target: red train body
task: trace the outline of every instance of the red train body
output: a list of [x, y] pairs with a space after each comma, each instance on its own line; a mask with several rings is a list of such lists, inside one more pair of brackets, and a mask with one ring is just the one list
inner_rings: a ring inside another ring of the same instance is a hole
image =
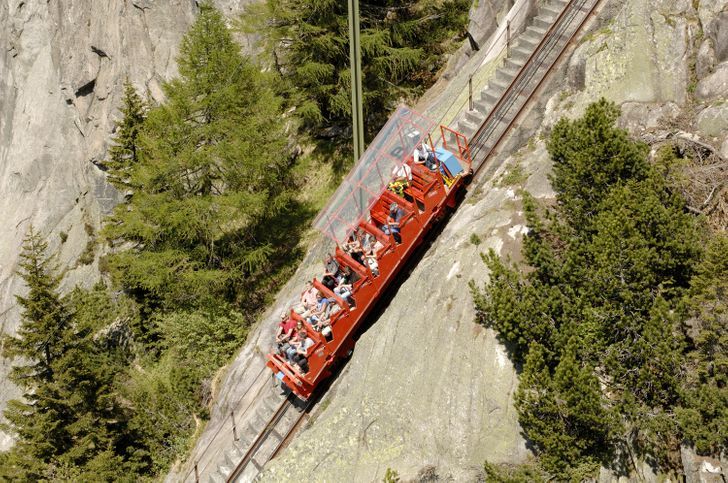
[[[367, 316], [409, 258], [428, 233], [444, 215], [446, 209], [455, 207], [457, 198], [470, 171], [470, 156], [465, 136], [441, 126], [442, 144], [436, 151], [441, 169], [433, 171], [421, 164], [414, 163], [412, 153], [415, 146], [428, 139], [434, 125], [409, 109], [401, 107], [380, 133], [333, 197], [330, 206], [322, 212], [315, 224], [337, 244], [332, 255], [340, 267], [348, 267], [358, 276], [352, 290], [353, 306], [314, 278], [314, 285], [327, 299], [336, 301], [341, 309], [330, 318], [331, 333], [325, 337], [318, 332], [295, 311], [291, 310], [290, 317], [303, 322], [307, 335], [315, 344], [307, 350], [308, 369], [306, 373], [294, 368], [284, 355], [275, 351], [269, 354], [267, 364], [282, 382], [301, 399], [309, 399], [322, 381], [331, 375], [334, 367], [339, 360], [347, 357], [354, 346], [354, 336]], [[351, 232], [368, 233], [384, 245], [377, 251], [378, 273], [377, 277], [368, 266], [362, 265], [340, 248]], [[387, 189], [391, 176], [391, 167], [406, 162], [412, 170], [412, 180], [403, 197]], [[397, 244], [391, 235], [386, 235], [380, 227], [385, 224], [390, 204], [395, 203], [405, 212], [400, 222], [401, 243]]]

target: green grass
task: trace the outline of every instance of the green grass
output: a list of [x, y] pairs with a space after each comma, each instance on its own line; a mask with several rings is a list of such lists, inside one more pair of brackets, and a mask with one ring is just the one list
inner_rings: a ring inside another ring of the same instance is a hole
[[517, 164], [511, 167], [510, 170], [501, 177], [498, 183], [499, 187], [504, 187], [517, 186], [523, 184], [528, 178], [528, 174], [524, 172], [523, 168]]

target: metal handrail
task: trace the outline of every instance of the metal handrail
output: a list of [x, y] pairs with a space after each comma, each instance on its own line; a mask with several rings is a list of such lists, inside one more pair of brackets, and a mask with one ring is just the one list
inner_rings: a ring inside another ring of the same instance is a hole
[[482, 134], [485, 130], [486, 126], [494, 119], [495, 115], [509, 98], [509, 94], [513, 91], [516, 85], [523, 77], [524, 73], [531, 64], [534, 58], [541, 53], [542, 46], [553, 38], [553, 33], [573, 3], [579, 0], [570, 0], [569, 4], [567, 4], [554, 21], [539, 43], [534, 49], [525, 62], [523, 66], [516, 75], [490, 111], [477, 131], [472, 137], [474, 144], [478, 145], [482, 138]]
[[[195, 464], [193, 466], [185, 475], [183, 481], [187, 481], [189, 477], [194, 475], [196, 481], [199, 481], [199, 472], [205, 470], [209, 464], [205, 464], [200, 470], [198, 467], [198, 463], [202, 456], [206, 455], [212, 444], [217, 438], [222, 430], [226, 425], [227, 417], [220, 424], [206, 446], [195, 460]], [[250, 391], [260, 379], [260, 377], [265, 371], [267, 366], [263, 364], [263, 367], [243, 393], [239, 399], [233, 404], [233, 408], [229, 411], [233, 414], [239, 410], [242, 402], [249, 393]], [[232, 419], [231, 424], [234, 440], [237, 440], [235, 433], [236, 426], [234, 421]], [[255, 400], [255, 397], [248, 405], [243, 412], [247, 411]]]
[[[511, 32], [520, 30], [529, 20], [528, 16], [524, 16], [519, 23], [514, 26], [508, 20], [505, 27], [496, 37], [492, 39], [489, 46], [484, 55], [484, 60], [491, 56], [497, 58], [504, 51], [510, 49], [511, 39], [507, 38], [505, 43], [496, 53], [492, 52], [499, 44], [504, 35], [510, 37]], [[530, 0], [524, 0], [522, 4], [514, 11], [512, 16], [515, 17], [526, 7], [531, 8], [533, 2]], [[478, 65], [474, 67], [468, 77], [469, 88], [472, 88], [472, 78], [482, 66], [483, 60]], [[436, 124], [441, 125], [444, 118], [451, 110], [452, 104], [440, 118]], [[471, 101], [470, 96], [466, 100], [462, 102], [458, 108], [458, 112], [462, 111], [463, 107]]]
[[[522, 82], [524, 77], [521, 75], [536, 64], [531, 64], [535, 56], [542, 53], [540, 48], [547, 43], [553, 41], [535, 69], [531, 71], [526, 83], [531, 82], [536, 74], [558, 43], [560, 37], [570, 26], [578, 14], [590, 0], [571, 0], [566, 6], [559, 17], [534, 51], [493, 108], [489, 116], [483, 123], [474, 137], [476, 142], [476, 154], [484, 147], [482, 132], [486, 124], [498, 106], [506, 101], [507, 95], [517, 82]], [[492, 154], [503, 139], [504, 135], [511, 128], [522, 111], [541, 86], [546, 78], [551, 72], [563, 54], [566, 48], [574, 39], [576, 35], [595, 11], [601, 0], [593, 0], [594, 2], [580, 23], [566, 42], [563, 50], [551, 64], [544, 75], [535, 87], [519, 111], [509, 123], [502, 134], [490, 148], [481, 162], [479, 169]], [[518, 96], [513, 96], [507, 99], [510, 104], [490, 127], [491, 133], [495, 132], [495, 127], [503, 120]], [[566, 15], [567, 9], [572, 18], [561, 26], [561, 21]], [[553, 29], [560, 30], [557, 35], [553, 35]]]
[[[486, 131], [491, 128], [489, 136], [493, 133], [497, 122], [486, 128], [486, 124], [490, 123], [495, 119], [496, 111], [501, 111], [504, 105], [510, 101], [510, 106], [496, 119], [499, 123], [515, 102], [515, 98], [511, 99], [509, 97], [518, 84], [522, 83], [526, 76], [527, 68], [533, 67], [532, 63], [536, 56], [541, 54], [545, 45], [552, 41], [555, 43], [548, 48], [553, 49], [559, 37], [552, 34], [565, 26], [559, 25], [568, 13], [574, 12], [573, 17], [589, 0], [570, 0], [553, 23], [540, 42], [528, 58], [518, 73], [501, 96], [472, 138], [475, 142], [470, 145], [476, 147], [472, 156], [473, 160], [483, 147], [480, 143]], [[199, 476], [198, 472], [206, 469], [209, 463], [198, 469], [197, 462], [205, 456], [226, 425], [227, 421], [223, 420], [209, 442], [196, 459], [194, 467], [188, 471], [184, 478], [185, 481], [194, 474], [196, 478]], [[243, 394], [234, 404], [231, 414], [239, 411], [242, 402], [251, 390], [260, 379], [260, 375], [265, 371], [266, 365], [250, 384]], [[489, 56], [504, 34], [508, 34], [510, 29], [506, 27], [491, 43], [491, 47], [486, 51], [485, 58]], [[532, 80], [533, 76], [543, 64], [550, 51], [539, 61], [537, 69], [533, 70], [528, 81]], [[508, 40], [505, 45], [497, 52], [496, 57], [511, 46]], [[525, 1], [515, 13], [520, 13], [524, 6], [530, 5], [530, 1]], [[482, 62], [469, 74], [469, 80], [482, 65]], [[516, 26], [519, 30], [527, 21], [527, 16]], [[498, 144], [497, 142], [486, 155], [486, 160]], [[600, 0], [596, 0], [594, 5], [587, 16], [592, 12]], [[469, 100], [467, 100], [460, 105], [459, 112]], [[248, 410], [255, 399], [252, 400], [243, 412]], [[440, 118], [439, 125], [450, 109]], [[578, 3], [581, 3], [577, 9], [570, 9]], [[235, 423], [232, 419], [233, 434], [235, 430]], [[565, 27], [570, 27], [569, 22]]]

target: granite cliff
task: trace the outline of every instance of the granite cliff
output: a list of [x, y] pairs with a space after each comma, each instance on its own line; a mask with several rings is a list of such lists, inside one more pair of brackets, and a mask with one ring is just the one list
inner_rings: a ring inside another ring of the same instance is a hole
[[[314, 421], [264, 473], [264, 479], [380, 480], [389, 466], [406, 478], [479, 479], [482, 461], [519, 463], [529, 456], [511, 401], [518, 374], [493, 333], [476, 325], [466, 282], [488, 277], [477, 254], [492, 247], [501, 254], [516, 256], [524, 226], [516, 189], [523, 186], [541, 200], [553, 196], [547, 181], [549, 162], [540, 136], [561, 116], [578, 116], [587, 103], [602, 95], [619, 103], [624, 113], [621, 121], [634, 135], [659, 137], [679, 129], [728, 154], [728, 0], [604, 0], [598, 16], [515, 134], [521, 150], [501, 154], [398, 290], [376, 323], [362, 336], [350, 361], [316, 411]], [[79, 263], [104, 216], [121, 197], [108, 185], [96, 163], [104, 157], [125, 77], [156, 100], [161, 99], [161, 83], [175, 74], [174, 56], [179, 40], [196, 13], [193, 0], [27, 1], [5, 0], [0, 5], [0, 161], [2, 176], [0, 203], [0, 309], [2, 330], [13, 333], [19, 322], [14, 296], [23, 286], [13, 274], [23, 236], [31, 223], [47, 236], [65, 272], [64, 287], [92, 284], [98, 278], [97, 253], [92, 263]], [[210, 423], [190, 459], [195, 458], [259, 368], [272, 336], [271, 316], [287, 304], [305, 279], [319, 272], [321, 249], [316, 243], [294, 278], [281, 290], [274, 305], [220, 381]], [[479, 44], [484, 41], [512, 2], [480, 0], [470, 29]], [[460, 94], [440, 83], [420, 107], [438, 119], [440, 100]], [[19, 393], [5, 379], [7, 361], [0, 368], [0, 408]], [[453, 85], [473, 71], [467, 58], [447, 73]], [[239, 13], [245, 0], [218, 0], [217, 5], [227, 14]], [[701, 466], [686, 448], [685, 467], [699, 473]], [[9, 437], [0, 433], [0, 450], [12, 444]], [[605, 482], [615, 477], [603, 472]]]
[[[14, 295], [23, 290], [22, 283], [14, 274], [22, 240], [31, 224], [47, 238], [64, 272], [63, 288], [69, 289], [76, 285], [88, 286], [98, 279], [98, 253], [93, 252], [93, 240], [103, 218], [121, 198], [107, 182], [97, 163], [104, 158], [120, 102], [123, 82], [126, 77], [142, 92], [159, 101], [162, 97], [161, 84], [176, 73], [175, 57], [180, 39], [194, 18], [197, 6], [193, 0], [116, 0], [104, 1], [76, 0], [48, 2], [15, 0], [3, 0], [0, 4], [0, 177], [0, 218], [3, 228], [0, 232], [0, 331], [13, 333], [20, 322]], [[5, 378], [9, 368], [7, 360], [0, 361], [0, 409], [19, 392]], [[224, 12], [231, 15], [241, 12], [245, 0], [222, 0], [215, 3]], [[11, 444], [10, 438], [0, 431], [0, 451]]]

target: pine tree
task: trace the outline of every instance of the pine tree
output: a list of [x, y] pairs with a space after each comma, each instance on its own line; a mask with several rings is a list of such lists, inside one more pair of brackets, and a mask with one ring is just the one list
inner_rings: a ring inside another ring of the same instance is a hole
[[544, 348], [534, 342], [529, 351], [516, 395], [516, 406], [521, 416], [519, 420], [528, 437], [539, 450], [544, 468], [564, 478], [574, 469], [584, 465], [586, 458], [593, 470], [594, 456], [606, 450], [613, 422], [603, 403], [598, 382], [591, 369], [580, 362], [577, 357], [577, 341], [573, 337], [566, 346], [552, 376], [546, 361]]
[[[522, 249], [529, 269], [508, 268], [492, 254], [485, 258], [491, 277], [484, 291], [473, 290], [480, 321], [496, 330], [514, 351], [516, 361], [526, 360], [517, 399], [521, 425], [540, 450], [542, 466], [566, 477], [602, 458], [614, 458], [607, 453], [617, 442], [650, 457], [660, 468], [670, 468], [681, 441], [687, 438], [704, 451], [719, 452], [726, 445], [725, 438], [714, 436], [725, 432], [726, 408], [725, 377], [715, 370], [726, 360], [720, 335], [723, 323], [721, 298], [722, 286], [711, 273], [723, 274], [720, 248], [710, 254], [710, 265], [696, 266], [702, 255], [702, 236], [698, 221], [685, 210], [685, 202], [667, 182], [659, 170], [648, 164], [645, 146], [629, 139], [626, 132], [614, 126], [620, 110], [603, 99], [587, 108], [582, 119], [558, 121], [547, 144], [554, 163], [552, 181], [559, 202], [552, 209], [539, 211], [530, 197], [524, 197], [524, 206], [530, 230]], [[690, 315], [693, 327], [708, 328], [685, 336], [681, 328]]]
[[130, 189], [130, 170], [139, 160], [139, 133], [146, 116], [147, 107], [145, 103], [129, 80], [124, 81], [124, 90], [121, 110], [122, 118], [115, 125], [115, 134], [109, 149], [109, 159], [103, 164], [107, 170], [108, 180], [119, 189]]
[[[464, 0], [430, 1], [377, 0], [360, 4], [361, 24], [362, 80], [364, 95], [365, 128], [369, 136], [377, 132], [397, 103], [413, 101], [433, 83], [437, 72], [444, 63], [444, 54], [450, 51], [462, 37], [467, 21], [467, 13], [471, 2]], [[279, 70], [289, 86], [290, 102], [310, 128], [315, 128], [317, 134], [346, 140], [345, 132], [350, 123], [350, 82], [347, 2], [328, 0], [268, 0], [267, 5], [267, 29], [258, 29], [267, 35], [268, 49], [275, 53]]]
[[587, 223], [596, 210], [599, 203], [610, 187], [628, 179], [637, 180], [645, 178], [649, 170], [646, 158], [647, 146], [630, 140], [625, 130], [613, 126], [620, 115], [619, 107], [603, 98], [588, 106], [583, 117], [573, 121], [563, 118], [557, 122], [546, 145], [554, 164], [551, 181], [561, 207], [560, 211], [568, 222], [575, 227], [581, 226]]
[[18, 273], [28, 287], [27, 295], [15, 296], [21, 308], [22, 323], [15, 336], [3, 336], [3, 357], [16, 359], [9, 378], [24, 390], [23, 400], [14, 400], [9, 402], [4, 414], [18, 438], [15, 449], [23, 456], [12, 460], [12, 465], [20, 468], [31, 477], [41, 477], [41, 462], [48, 461], [59, 448], [67, 448], [71, 442], [64, 428], [69, 419], [65, 403], [53, 386], [57, 371], [56, 363], [63, 356], [69, 342], [67, 335], [70, 328], [70, 316], [58, 292], [60, 279], [54, 272], [50, 258], [46, 255], [47, 245], [40, 235], [31, 227], [25, 238], [21, 254]]
[[[32, 228], [24, 241], [19, 273], [28, 286], [28, 295], [16, 296], [22, 308], [22, 324], [16, 336], [3, 336], [3, 356], [17, 358], [10, 377], [24, 390], [23, 399], [10, 401], [4, 413], [9, 423], [9, 429], [17, 435], [17, 442], [7, 457], [6, 467], [0, 470], [0, 479], [21, 480], [53, 480], [80, 475], [83, 467], [102, 453], [117, 454], [118, 470], [130, 455], [129, 446], [137, 443], [125, 426], [125, 411], [121, 408], [114, 391], [115, 378], [125, 365], [117, 354], [95, 340], [99, 312], [80, 314], [79, 299], [88, 295], [77, 289], [70, 302], [59, 295], [59, 280], [46, 253], [47, 245]], [[110, 301], [106, 299], [101, 304], [111, 307]], [[106, 314], [115, 313], [112, 307]]]
[[690, 346], [687, 377], [682, 378], [682, 393], [684, 401], [678, 412], [678, 420], [686, 438], [700, 454], [717, 454], [728, 450], [728, 236], [722, 233], [715, 236], [707, 248], [705, 257], [696, 270], [686, 302], [690, 316], [687, 321]]
[[279, 218], [294, 206], [288, 179], [290, 163], [279, 99], [274, 94], [268, 77], [240, 52], [221, 14], [208, 2], [201, 5], [199, 17], [183, 39], [178, 60], [180, 76], [164, 86], [167, 102], [149, 111], [140, 135], [139, 161], [130, 172], [130, 181], [138, 188], [127, 205], [120, 206], [105, 232], [109, 238], [129, 241], [136, 245], [135, 249], [111, 257], [110, 264], [116, 278], [128, 292], [147, 305], [170, 304], [175, 307], [194, 306], [253, 292], [266, 275], [259, 270], [272, 260], [273, 254], [284, 252], [296, 236], [286, 236]]
[[16, 299], [22, 308], [21, 315], [23, 321], [16, 336], [3, 336], [3, 356], [9, 358], [22, 358], [28, 361], [27, 364], [15, 366], [10, 375], [15, 383], [30, 390], [53, 379], [53, 363], [64, 353], [65, 345], [64, 334], [69, 329], [70, 320], [68, 312], [62, 301], [58, 291], [60, 279], [54, 272], [52, 261], [46, 254], [47, 244], [31, 225], [24, 240], [20, 258], [18, 274], [26, 283], [28, 290], [27, 295], [17, 295]]

